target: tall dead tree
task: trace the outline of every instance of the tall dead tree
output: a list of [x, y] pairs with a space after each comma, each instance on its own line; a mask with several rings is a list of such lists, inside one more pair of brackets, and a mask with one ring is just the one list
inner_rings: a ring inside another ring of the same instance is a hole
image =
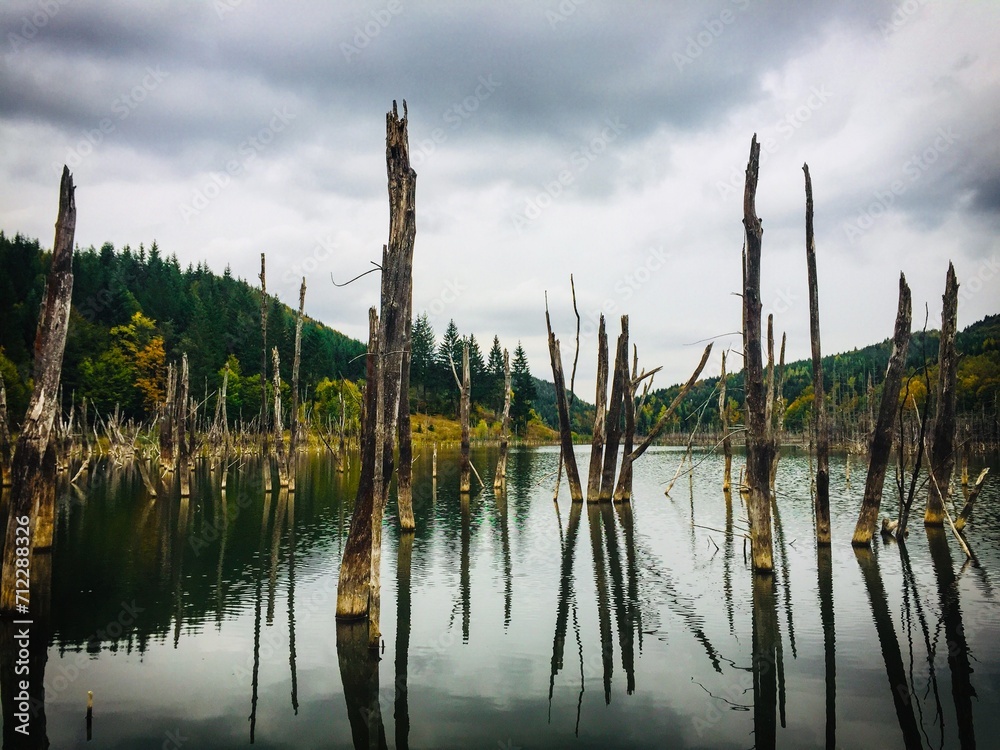
[[883, 387], [882, 397], [869, 451], [869, 466], [861, 508], [852, 541], [854, 546], [868, 546], [875, 531], [881, 501], [885, 475], [893, 442], [892, 429], [896, 413], [910, 338], [911, 316], [911, 299], [910, 290], [905, 280], [905, 275], [900, 274], [898, 307], [893, 340], [893, 347]]
[[622, 436], [622, 420], [625, 396], [629, 389], [629, 372], [628, 367], [629, 337], [628, 316], [624, 314], [621, 318], [621, 332], [618, 338], [612, 380], [611, 394], [606, 417], [606, 435], [599, 498], [602, 502], [611, 500], [614, 493], [618, 454]]
[[29, 531], [28, 558], [39, 535], [36, 525], [39, 517], [54, 518], [54, 508], [42, 507], [55, 504], [55, 492], [50, 490], [55, 479], [51, 461], [46, 463], [50, 471], [43, 470], [43, 459], [51, 438], [53, 422], [59, 406], [57, 398], [70, 314], [73, 284], [72, 261], [76, 219], [75, 190], [69, 169], [64, 166], [61, 178], [58, 210], [50, 271], [37, 325], [34, 352], [34, 387], [15, 450], [11, 469], [12, 491], [3, 554], [2, 573], [0, 577], [0, 613], [7, 615], [15, 613], [18, 602], [17, 574], [18, 570], [19, 548], [24, 549], [23, 541], [18, 539], [18, 529], [23, 527], [26, 518]]
[[162, 409], [159, 424], [160, 463], [162, 471], [173, 472], [175, 463], [175, 445], [174, 447], [177, 377], [177, 372], [172, 361], [168, 366], [165, 399]]
[[562, 461], [565, 466], [572, 502], [583, 502], [583, 495], [575, 455], [573, 451], [573, 444], [569, 410], [566, 394], [565, 381], [559, 344], [552, 330], [548, 306], [546, 302], [546, 322], [548, 334], [548, 345], [555, 389], [560, 428], [560, 441]]
[[189, 460], [191, 445], [189, 438], [187, 426], [190, 415], [188, 406], [189, 396], [189, 372], [187, 354], [183, 353], [182, 362], [175, 406], [176, 413], [174, 421], [175, 431], [174, 441], [177, 448], [177, 468], [180, 486], [180, 497], [190, 497], [190, 481]]
[[305, 277], [302, 277], [299, 298], [299, 307], [296, 322], [296, 327], [292, 376], [292, 406], [290, 418], [290, 438], [287, 475], [289, 490], [295, 490], [296, 459], [299, 425], [299, 381], [302, 329], [303, 324], [304, 304], [306, 289]]
[[379, 395], [379, 326], [377, 313], [374, 307], [369, 310], [369, 338], [366, 359], [366, 379], [363, 405], [361, 443], [361, 472], [348, 535], [344, 548], [338, 581], [336, 616], [338, 620], [360, 619], [368, 615], [371, 581], [372, 538], [374, 507], [381, 502], [381, 471], [376, 471], [376, 467], [381, 467], [381, 461], [376, 462], [376, 444], [377, 422], [381, 413]]
[[808, 165], [804, 164], [806, 207], [806, 252], [809, 295], [811, 350], [813, 369], [813, 425], [817, 457], [815, 511], [817, 544], [826, 545], [831, 543], [829, 496], [829, 437], [825, 401], [819, 317], [818, 284], [813, 218], [813, 200], [811, 179]]
[[938, 359], [938, 396], [929, 454], [929, 469], [931, 477], [924, 520], [926, 526], [940, 526], [944, 524], [945, 512], [944, 501], [949, 493], [955, 461], [956, 407], [957, 392], [956, 388], [958, 359], [955, 343], [957, 323], [958, 284], [953, 266], [949, 261], [944, 295]]
[[274, 347], [272, 351], [273, 365], [273, 380], [274, 400], [273, 411], [274, 433], [274, 446], [276, 453], [280, 487], [288, 487], [288, 478], [283, 429], [283, 418], [281, 396], [281, 386], [278, 348]]
[[601, 473], [606, 430], [606, 411], [608, 368], [608, 341], [606, 331], [604, 314], [600, 314], [598, 340], [597, 379], [595, 402], [595, 416], [592, 435], [591, 454], [589, 469], [587, 495], [588, 502], [595, 502], [599, 500], [601, 486]]
[[743, 307], [743, 327], [747, 436], [746, 483], [749, 489], [748, 514], [750, 524], [752, 568], [759, 573], [773, 571], [773, 554], [769, 488], [770, 468], [775, 449], [771, 426], [767, 419], [767, 396], [764, 386], [761, 344], [760, 268], [763, 227], [755, 208], [755, 197], [758, 181], [760, 146], [754, 134], [752, 141], [746, 174], [743, 221], [745, 232]]
[[401, 454], [397, 488], [398, 515], [402, 529], [414, 529], [411, 481], [412, 448], [410, 442], [409, 393], [410, 342], [412, 322], [412, 269], [415, 234], [415, 202], [416, 172], [410, 166], [408, 145], [407, 110], [405, 99], [403, 103], [404, 116], [399, 118], [395, 100], [391, 111], [386, 114], [386, 156], [390, 217], [389, 240], [383, 251], [381, 286], [381, 325], [380, 340], [385, 356], [382, 366], [383, 406], [387, 441], [383, 456], [383, 493], [386, 499], [392, 474], [395, 443], [398, 429]]
[[732, 443], [729, 431], [727, 394], [726, 381], [727, 377], [726, 366], [726, 352], [723, 351], [721, 368], [719, 396], [719, 407], [721, 427], [723, 435], [724, 469], [723, 484], [723, 491], [728, 492], [731, 488]]
[[499, 452], [494, 481], [494, 489], [497, 493], [506, 487], [506, 468], [509, 445], [510, 423], [511, 388], [511, 377], [509, 352], [504, 348], [504, 392], [505, 396], [502, 417]]
[[261, 310], [260, 308], [262, 337], [260, 379], [261, 401], [258, 427], [262, 437], [262, 450], [266, 458], [267, 450], [268, 418], [268, 410], [266, 394], [267, 368], [267, 321], [268, 315], [267, 304], [266, 281], [265, 254], [261, 252], [261, 270], [259, 276], [261, 284]]
[[0, 376], [0, 486], [9, 486], [11, 481], [10, 474], [11, 448], [5, 389], [3, 378]]
[[471, 490], [470, 430], [471, 390], [469, 349], [467, 340], [463, 347], [462, 368], [463, 378], [459, 379], [453, 360], [451, 363], [453, 375], [460, 392], [460, 415], [461, 437], [460, 472], [460, 492], [467, 493]]

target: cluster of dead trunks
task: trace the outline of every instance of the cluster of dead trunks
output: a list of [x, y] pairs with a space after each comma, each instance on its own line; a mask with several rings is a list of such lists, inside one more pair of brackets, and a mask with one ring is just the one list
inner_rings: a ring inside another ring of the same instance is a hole
[[[945, 505], [955, 464], [957, 354], [955, 347], [958, 287], [954, 269], [949, 262], [945, 288], [938, 358], [938, 388], [932, 434], [928, 436], [929, 408], [921, 415], [918, 442], [910, 452], [905, 444], [903, 417], [905, 407], [917, 408], [907, 380], [901, 401], [911, 328], [911, 299], [904, 275], [900, 274], [899, 301], [891, 356], [883, 387], [878, 417], [870, 439], [868, 471], [862, 505], [852, 542], [857, 547], [868, 547], [876, 529], [886, 471], [893, 447], [895, 425], [899, 426], [897, 486], [899, 497], [899, 520], [883, 522], [882, 533], [904, 540], [910, 510], [920, 483], [920, 471], [925, 452], [929, 456], [925, 526], [941, 526], [947, 521], [967, 556], [973, 556], [961, 532], [982, 487], [988, 470], [982, 471], [956, 522]], [[766, 376], [762, 365], [760, 277], [762, 226], [754, 208], [759, 168], [759, 145], [755, 136], [752, 140], [744, 193], [743, 330], [746, 400], [747, 479], [740, 492], [747, 497], [753, 570], [765, 573], [773, 570], [770, 511], [774, 500], [774, 481], [781, 427], [780, 397], [775, 396], [772, 319], [768, 318]], [[814, 396], [813, 423], [817, 460], [815, 480], [815, 526], [818, 546], [831, 544], [829, 496], [829, 446], [821, 354], [812, 187], [808, 166], [804, 164], [806, 203], [806, 253], [809, 292]], [[725, 489], [729, 489], [731, 454], [727, 439]], [[726, 418], [724, 384], [719, 406], [724, 426]], [[908, 484], [906, 479], [908, 455], [914, 454]], [[777, 380], [782, 380], [784, 339]], [[725, 363], [723, 359], [722, 384], [725, 380]]]

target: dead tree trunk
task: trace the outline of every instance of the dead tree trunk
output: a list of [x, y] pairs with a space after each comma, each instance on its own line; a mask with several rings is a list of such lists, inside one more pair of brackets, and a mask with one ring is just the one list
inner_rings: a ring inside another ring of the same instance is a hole
[[[637, 349], [633, 343], [633, 363], [631, 377], [627, 378], [624, 396], [624, 419], [625, 425], [622, 443], [623, 447], [623, 456], [631, 453], [634, 447], [636, 406], [635, 395], [638, 384], [638, 364]], [[622, 473], [617, 484], [613, 498], [615, 502], [630, 500], [632, 491], [632, 464], [622, 462]]]
[[[769, 484], [772, 501], [776, 497], [775, 490], [777, 470], [781, 455], [781, 445], [783, 437], [784, 415], [785, 407], [783, 394], [785, 383], [785, 360], [786, 336], [783, 332], [777, 368], [774, 380], [775, 388], [771, 394], [772, 433], [775, 445], [775, 449], [769, 475]], [[769, 316], [769, 330], [771, 325], [771, 316]]]
[[175, 406], [176, 410], [175, 427], [175, 440], [178, 455], [177, 468], [180, 486], [180, 497], [190, 497], [190, 482], [189, 459], [191, 445], [188, 438], [187, 423], [190, 418], [188, 405], [189, 395], [189, 372], [187, 354], [183, 353], [180, 378]]
[[938, 362], [939, 371], [938, 398], [929, 454], [929, 469], [932, 479], [930, 484], [924, 522], [928, 526], [943, 526], [945, 513], [944, 501], [949, 493], [955, 458], [957, 354], [955, 344], [957, 321], [958, 285], [953, 266], [949, 262], [943, 306]]
[[603, 453], [606, 430], [606, 412], [608, 369], [608, 343], [604, 315], [600, 314], [598, 338], [597, 381], [595, 403], [595, 416], [592, 437], [591, 455], [589, 468], [587, 496], [588, 502], [594, 502], [599, 501]]
[[869, 466], [861, 510], [851, 543], [856, 546], [868, 546], [876, 528], [886, 470], [892, 446], [892, 428], [896, 412], [910, 337], [911, 315], [911, 296], [904, 276], [901, 272], [899, 284], [899, 297], [892, 352], [887, 371], [877, 420], [872, 437], [869, 453]]
[[305, 277], [302, 277], [299, 299], [299, 307], [296, 322], [296, 328], [292, 377], [292, 408], [290, 418], [290, 438], [287, 477], [289, 489], [295, 490], [296, 459], [299, 424], [299, 380], [304, 303], [306, 290]]
[[11, 451], [10, 436], [7, 411], [5, 387], [2, 377], [0, 377], [0, 486], [9, 486], [11, 481], [10, 472]]
[[161, 416], [159, 428], [160, 461], [161, 471], [173, 472], [175, 464], [175, 448], [174, 444], [177, 378], [177, 372], [172, 361], [168, 366], [168, 370], [165, 399]]
[[750, 525], [752, 568], [759, 573], [773, 571], [773, 554], [770, 507], [769, 474], [775, 447], [770, 427], [766, 418], [768, 401], [764, 386], [761, 345], [760, 265], [763, 228], [755, 208], [755, 196], [758, 182], [760, 146], [754, 134], [747, 167], [744, 200], [745, 255], [743, 301], [743, 328], [747, 437], [746, 482], [749, 490], [748, 511]]
[[376, 491], [381, 492], [381, 471], [376, 471], [376, 466], [381, 467], [381, 463], [376, 464], [376, 422], [380, 406], [379, 393], [378, 319], [375, 307], [369, 310], [369, 339], [366, 360], [366, 381], [363, 407], [361, 445], [361, 472], [348, 536], [344, 548], [339, 576], [336, 615], [338, 620], [358, 619], [367, 616], [371, 582], [372, 525]]
[[989, 472], [989, 467], [982, 470], [969, 494], [965, 504], [955, 521], [954, 526], [957, 531], [962, 531], [971, 515], [974, 505], [980, 493]]
[[726, 382], [727, 377], [726, 366], [726, 353], [723, 351], [720, 380], [720, 387], [719, 406], [721, 427], [723, 434], [724, 469], [723, 484], [723, 491], [728, 492], [731, 488], [732, 442], [729, 433], [727, 393]]
[[[27, 549], [29, 561], [39, 531], [36, 527], [40, 518], [53, 518], [55, 493], [49, 490], [54, 479], [54, 470], [43, 471], [43, 459], [51, 437], [53, 421], [59, 406], [57, 398], [70, 314], [73, 283], [72, 264], [76, 217], [74, 187], [70, 171], [64, 166], [60, 184], [59, 205], [50, 271], [40, 313], [35, 342], [34, 387], [13, 458], [11, 503], [8, 517], [0, 582], [0, 614], [14, 614], [20, 604], [26, 608], [19, 611], [27, 615], [29, 603], [26, 589], [18, 588], [18, 561], [25, 556], [22, 550]], [[27, 525], [27, 539], [17, 533]]]
[[[392, 472], [397, 431], [402, 431], [405, 423], [405, 448], [403, 435], [399, 437], [401, 450], [409, 455], [401, 455], [397, 500], [400, 523], [403, 529], [414, 529], [410, 475], [412, 458], [409, 428], [409, 358], [412, 321], [412, 262], [416, 228], [415, 217], [415, 200], [416, 172], [411, 168], [408, 149], [407, 110], [405, 100], [403, 104], [404, 115], [399, 119], [396, 102], [386, 116], [386, 156], [390, 217], [389, 240], [383, 251], [381, 290], [381, 342], [385, 356], [382, 366], [383, 405], [386, 441], [383, 459], [383, 500], [387, 499]], [[405, 410], [405, 418], [399, 419]]]
[[831, 544], [829, 494], [829, 437], [825, 401], [819, 317], [818, 284], [813, 218], [813, 200], [811, 179], [808, 166], [804, 164], [806, 203], [806, 252], [809, 295], [811, 350], [813, 369], [813, 422], [817, 459], [815, 509], [817, 544], [822, 545]]
[[494, 480], [494, 492], [500, 492], [504, 490], [506, 485], [506, 471], [510, 426], [511, 384], [511, 378], [509, 354], [505, 348], [504, 353], [504, 389], [505, 397], [501, 427], [499, 453]]
[[272, 351], [273, 365], [273, 378], [274, 400], [273, 412], [274, 428], [274, 446], [276, 454], [279, 478], [279, 487], [288, 487], [287, 465], [283, 431], [283, 418], [280, 386], [281, 386], [278, 348], [274, 347]]
[[470, 400], [471, 388], [468, 343], [466, 342], [463, 348], [462, 370], [463, 374], [460, 381], [453, 362], [451, 362], [453, 375], [460, 392], [461, 455], [460, 460], [460, 492], [467, 493], [471, 490], [470, 429]]
[[583, 495], [573, 447], [572, 435], [559, 342], [553, 333], [548, 308], [546, 304], [546, 321], [548, 333], [548, 345], [556, 395], [557, 407], [560, 426], [560, 441], [562, 457], [562, 461], [565, 466], [572, 502], [583, 502]]
[[265, 254], [261, 252], [261, 270], [259, 276], [261, 283], [261, 320], [262, 340], [260, 378], [261, 400], [259, 419], [259, 428], [261, 435], [261, 449], [267, 464], [268, 452], [267, 448], [268, 420], [268, 411], [266, 393], [267, 369], [267, 319], [268, 315], [267, 306]]
[[601, 501], [611, 500], [614, 493], [618, 452], [622, 435], [622, 417], [625, 396], [629, 386], [628, 358], [629, 342], [628, 316], [624, 314], [621, 318], [621, 332], [617, 341], [615, 362], [612, 377], [611, 395], [607, 413], [606, 436], [599, 497]]
[[666, 426], [676, 410], [698, 379], [707, 361], [712, 349], [712, 344], [709, 344], [704, 351], [701, 360], [689, 379], [640, 444], [632, 451], [623, 455], [622, 464], [614, 495], [618, 499], [628, 499], [631, 495], [626, 490], [626, 486], [631, 477], [632, 465], [644, 453], [660, 434]]

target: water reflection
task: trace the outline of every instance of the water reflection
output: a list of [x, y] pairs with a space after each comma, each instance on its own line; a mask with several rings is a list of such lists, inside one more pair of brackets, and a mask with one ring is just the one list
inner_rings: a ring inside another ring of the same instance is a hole
[[925, 527], [937, 584], [939, 604], [944, 625], [947, 649], [947, 659], [952, 679], [952, 694], [955, 705], [958, 733], [962, 747], [975, 747], [972, 699], [977, 696], [971, 682], [972, 671], [959, 599], [958, 582], [955, 575], [946, 532], [942, 527]]
[[870, 549], [855, 547], [854, 551], [864, 580], [883, 656], [887, 676], [897, 718], [906, 747], [922, 747], [921, 738], [914, 713], [910, 687], [904, 666], [897, 636], [892, 620], [884, 586], [877, 559]]
[[385, 732], [379, 701], [379, 659], [368, 647], [368, 622], [363, 620], [351, 622], [338, 621], [336, 625], [337, 654], [349, 721], [355, 748], [361, 749], [372, 748], [382, 749], [387, 747]]
[[[431, 478], [414, 471], [421, 499], [416, 535], [399, 534], [387, 518], [384, 597], [395, 597], [395, 634], [387, 630], [384, 659], [368, 650], [365, 628], [333, 623], [336, 562], [351, 515], [352, 488], [325, 462], [304, 462], [295, 493], [267, 492], [247, 473], [233, 472], [226, 495], [203, 479], [187, 504], [176, 495], [176, 480], [153, 502], [142, 495], [140, 478], [96, 468], [84, 501], [68, 488], [60, 496], [51, 631], [51, 651], [32, 653], [32, 673], [56, 679], [83, 662], [88, 675], [64, 692], [58, 681], [36, 726], [45, 728], [55, 747], [83, 742], [86, 689], [96, 691], [96, 739], [113, 747], [161, 746], [169, 729], [193, 737], [189, 747], [228, 747], [236, 745], [385, 747], [392, 736], [394, 746], [567, 746], [629, 747], [670, 746], [774, 746], [781, 725], [784, 744], [823, 744], [822, 705], [826, 746], [858, 746], [862, 733], [883, 732], [887, 745], [972, 745], [974, 699], [994, 690], [996, 653], [975, 627], [990, 615], [988, 579], [971, 567], [961, 590], [950, 538], [933, 530], [895, 558], [841, 556], [800, 542], [813, 532], [803, 479], [799, 500], [782, 503], [775, 543], [779, 567], [772, 577], [743, 577], [738, 509], [718, 495], [718, 482], [694, 478], [694, 505], [705, 528], [725, 529], [725, 543], [714, 550], [702, 530], [693, 555], [675, 507], [656, 502], [655, 481], [639, 470], [636, 487], [652, 499], [631, 504], [552, 504], [550, 475], [555, 451], [514, 451], [507, 493], [460, 497], [446, 472], [435, 504]], [[12, 726], [10, 669], [15, 651], [8, 632], [0, 652], [5, 727]], [[874, 711], [837, 722], [838, 692], [841, 712], [893, 699], [901, 734]], [[135, 625], [109, 635], [107, 623], [133, 598], [143, 610]], [[994, 712], [978, 709], [980, 743], [998, 727]], [[937, 675], [949, 664], [952, 691], [937, 699]], [[853, 657], [875, 648], [876, 637], [885, 663]], [[997, 565], [996, 549], [979, 544], [984, 562]], [[708, 717], [695, 735], [683, 732], [695, 716]], [[157, 684], [157, 697], [128, 692]], [[488, 536], [475, 537], [482, 522], [492, 524]], [[142, 710], [146, 723], [121, 720]], [[181, 686], [174, 674], [198, 674]]]
[[825, 670], [826, 720], [825, 729], [826, 747], [830, 750], [836, 747], [836, 638], [833, 599], [833, 578], [832, 551], [830, 545], [817, 545], [817, 566], [821, 621], [823, 633], [824, 662]]
[[754, 716], [754, 742], [756, 748], [764, 750], [776, 747], [776, 707], [778, 694], [777, 667], [780, 642], [774, 579], [772, 575], [754, 573], [752, 580], [752, 633]]

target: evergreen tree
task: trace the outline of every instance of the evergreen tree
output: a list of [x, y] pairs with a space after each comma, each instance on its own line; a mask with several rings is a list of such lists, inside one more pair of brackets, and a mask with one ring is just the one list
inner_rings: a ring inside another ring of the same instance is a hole
[[511, 405], [511, 418], [516, 430], [522, 434], [529, 420], [536, 392], [525, 351], [519, 341], [514, 353], [514, 358], [511, 365], [513, 398]]
[[486, 368], [482, 353], [474, 334], [470, 334], [468, 338], [471, 382], [471, 400], [476, 403], [483, 403], [487, 394], [485, 374]]
[[485, 374], [486, 384], [486, 405], [499, 415], [504, 399], [503, 389], [504, 383], [504, 376], [503, 353], [498, 336], [495, 335], [488, 357]]
[[411, 382], [418, 395], [417, 410], [419, 411], [421, 403], [426, 407], [427, 391], [431, 384], [435, 361], [435, 336], [426, 313], [421, 313], [414, 322], [412, 330], [411, 353]]
[[458, 393], [452, 372], [452, 361], [456, 371], [461, 378], [463, 343], [453, 318], [446, 329], [436, 357], [436, 376], [434, 380], [434, 388], [438, 392], [442, 407], [447, 409], [451, 413], [457, 413]]

